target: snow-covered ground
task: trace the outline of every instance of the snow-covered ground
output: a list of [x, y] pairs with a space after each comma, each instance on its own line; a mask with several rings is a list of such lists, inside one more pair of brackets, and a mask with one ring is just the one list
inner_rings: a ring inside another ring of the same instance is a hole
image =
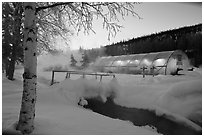
[[[140, 75], [116, 74], [116, 78], [108, 77], [104, 77], [102, 81], [96, 80], [94, 76], [88, 76], [84, 79], [77, 75], [71, 75], [71, 79], [64, 80], [65, 74], [56, 74], [55, 79], [62, 82], [49, 86], [51, 78], [51, 72], [42, 72], [43, 67], [39, 65], [38, 74], [37, 97], [35, 127], [33, 134], [138, 134], [158, 134], [157, 132], [147, 127], [140, 127], [134, 126], [131, 122], [118, 120], [119, 119], [112, 119], [83, 108], [77, 105], [78, 101], [82, 98], [82, 104], [86, 104], [86, 98], [99, 97], [105, 102], [107, 97], [114, 93], [115, 97], [114, 102], [119, 105], [132, 108], [142, 108], [156, 111], [157, 115], [166, 114], [170, 119], [187, 125], [196, 130], [201, 130], [201, 127], [195, 123], [202, 123], [202, 73], [201, 69], [196, 69], [191, 72], [180, 72], [186, 75], [170, 76], [159, 75], [154, 77], [148, 75], [144, 78]], [[22, 77], [23, 69], [19, 69], [15, 71], [15, 81], [8, 81], [3, 74], [2, 83], [2, 127], [4, 132], [15, 132], [14, 127], [15, 123], [18, 119], [20, 109], [22, 90]]]
[[[70, 89], [69, 97], [61, 88], [66, 88], [58, 85], [55, 85], [51, 87], [45, 84], [46, 78], [42, 79], [42, 75], [39, 79], [40, 82], [38, 84], [37, 93], [38, 97], [36, 107], [35, 129], [32, 134], [43, 135], [49, 135], [72, 134], [122, 134], [157, 134], [159, 134], [147, 127], [142, 127], [144, 128], [134, 126], [131, 122], [118, 120], [119, 119], [112, 119], [85, 109], [77, 105], [77, 100], [75, 91], [83, 87], [75, 87], [79, 84], [72, 84], [76, 82], [71, 80], [69, 85]], [[17, 121], [20, 110], [21, 99], [22, 91], [22, 80], [21, 76], [22, 74], [22, 70], [16, 70], [15, 76], [16, 80], [14, 81], [9, 81], [3, 75], [2, 82], [2, 130], [4, 134], [21, 134], [14, 130], [15, 125]]]

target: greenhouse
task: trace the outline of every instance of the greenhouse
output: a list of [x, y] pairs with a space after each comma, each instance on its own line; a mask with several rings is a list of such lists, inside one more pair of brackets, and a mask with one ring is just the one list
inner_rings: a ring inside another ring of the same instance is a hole
[[187, 70], [190, 66], [188, 58], [186, 54], [180, 50], [175, 50], [177, 51], [168, 51], [151, 53], [141, 54], [124, 55], [120, 56], [114, 56], [102, 57], [96, 60], [94, 64], [94, 70], [96, 71], [114, 73], [119, 73], [140, 74], [152, 75], [163, 74], [167, 75], [172, 74], [176, 74], [180, 70]]

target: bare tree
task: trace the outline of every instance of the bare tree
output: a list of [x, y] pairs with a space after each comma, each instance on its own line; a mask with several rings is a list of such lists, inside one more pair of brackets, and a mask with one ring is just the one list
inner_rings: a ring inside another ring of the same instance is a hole
[[[53, 46], [52, 44], [54, 39], [59, 36], [64, 40], [66, 45], [68, 46], [69, 38], [69, 37], [73, 35], [73, 33], [66, 23], [65, 21], [64, 23], [61, 13], [61, 7], [55, 7], [51, 8], [48, 8], [38, 11], [36, 24], [38, 29], [38, 42], [37, 49], [39, 54], [42, 51], [50, 51], [55, 50], [54, 44]], [[47, 5], [47, 3], [37, 3], [37, 7], [42, 7]]]
[[95, 32], [92, 27], [94, 18], [95, 19], [99, 19], [100, 17], [103, 21], [103, 26], [109, 33], [108, 38], [115, 36], [122, 26], [118, 24], [119, 20], [119, 16], [121, 16], [124, 20], [124, 17], [129, 15], [130, 14], [137, 17], [140, 19], [142, 18], [134, 11], [134, 4], [136, 4], [137, 3], [121, 2], [120, 3], [114, 2], [89, 2], [91, 3], [85, 2], [67, 2], [55, 3], [51, 2], [45, 4], [41, 7], [38, 7], [37, 10], [38, 11], [49, 8], [54, 8], [58, 9], [59, 12], [61, 17], [71, 26], [77, 30], [77, 32], [82, 31], [84, 31], [84, 33], [88, 33], [91, 31], [95, 33]]
[[[111, 3], [107, 2], [101, 3], [103, 2], [89, 2], [91, 3], [83, 2], [60, 2], [56, 3], [52, 2], [48, 2], [46, 3], [38, 3], [39, 7], [36, 8], [36, 3], [24, 3], [25, 20], [24, 23], [24, 52], [25, 56], [24, 60], [23, 89], [22, 103], [21, 108], [18, 125], [17, 126], [17, 130], [19, 130], [24, 134], [30, 134], [34, 129], [35, 106], [36, 100], [36, 94], [37, 74], [36, 76], [37, 58], [36, 54], [37, 46], [37, 36], [36, 17], [36, 13], [46, 9], [55, 8], [56, 14], [61, 18], [68, 24], [77, 30], [77, 32], [82, 31], [85, 33], [89, 33], [91, 31], [95, 32], [92, 28], [92, 23], [95, 18], [103, 18], [103, 26], [108, 30], [109, 34], [108, 38], [115, 35], [119, 30], [122, 26], [118, 25], [117, 23], [112, 21], [118, 21], [118, 16], [120, 15], [123, 17], [129, 14], [129, 13], [135, 16], [139, 17], [137, 13], [134, 12], [134, 3], [117, 3], [113, 2]], [[45, 22], [50, 24], [51, 22]]]

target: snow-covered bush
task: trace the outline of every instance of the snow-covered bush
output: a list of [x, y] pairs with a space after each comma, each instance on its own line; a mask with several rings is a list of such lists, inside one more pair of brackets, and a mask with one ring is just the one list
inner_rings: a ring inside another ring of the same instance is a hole
[[116, 78], [113, 78], [109, 83], [105, 83], [97, 81], [94, 79], [89, 79], [91, 80], [80, 78], [81, 79], [73, 80], [67, 79], [57, 85], [56, 86], [56, 90], [62, 94], [67, 100], [73, 102], [71, 103], [77, 104], [80, 100], [82, 98], [86, 99], [87, 98], [94, 98], [98, 97], [104, 102], [106, 102], [107, 98], [110, 97], [114, 98], [119, 95], [118, 94], [119, 89], [119, 85]]

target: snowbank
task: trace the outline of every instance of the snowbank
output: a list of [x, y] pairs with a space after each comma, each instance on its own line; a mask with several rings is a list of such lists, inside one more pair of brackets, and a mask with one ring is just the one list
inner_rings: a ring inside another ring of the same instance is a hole
[[[151, 77], [147, 77], [147, 78], [139, 81], [133, 85], [128, 84], [120, 85], [117, 77], [105, 82], [99, 82], [94, 79], [84, 79], [82, 78], [75, 80], [66, 79], [60, 83], [53, 86], [57, 94], [64, 96], [63, 102], [64, 104], [75, 105], [81, 100], [83, 105], [87, 103], [85, 99], [88, 98], [100, 98], [104, 103], [110, 96], [114, 97], [114, 102], [122, 106], [136, 108], [143, 108], [156, 111], [159, 116], [165, 114], [172, 120], [186, 124], [197, 130], [201, 130], [201, 127], [191, 121], [202, 123], [202, 97], [201, 99], [202, 91], [202, 84], [201, 79], [185, 80], [185, 77], [170, 77], [166, 78], [162, 77], [155, 78]], [[168, 88], [163, 88], [168, 85]], [[54, 101], [52, 98], [52, 102]]]
[[[82, 78], [80, 78], [76, 80], [67, 79], [60, 83], [52, 86], [51, 88], [58, 94], [62, 95], [67, 102], [67, 103], [71, 103], [73, 105], [77, 105], [77, 104], [82, 97], [85, 98], [89, 98], [100, 97], [103, 102], [107, 101], [107, 97], [114, 96], [114, 97], [119, 95], [118, 94], [119, 86], [116, 79], [115, 78], [110, 81], [109, 83], [105, 83], [99, 82], [94, 79], [89, 79], [89, 80]], [[53, 100], [52, 101], [53, 103]]]
[[[91, 97], [101, 95], [103, 96], [103, 92], [107, 87], [99, 84], [93, 80], [92, 81], [88, 81], [84, 79], [80, 79], [76, 80], [66, 80], [58, 85], [48, 86], [42, 84], [44, 83], [38, 83], [37, 94], [38, 98], [37, 99], [36, 109], [35, 128], [34, 132], [31, 134], [44, 135], [64, 135], [68, 134], [70, 135], [91, 134], [95, 135], [100, 134], [109, 134], [107, 135], [116, 134], [121, 134], [119, 135], [128, 134], [148, 134], [152, 135], [157, 133], [148, 129], [143, 128], [134, 126], [131, 122], [114, 119], [109, 118], [78, 106], [77, 104], [80, 96], [87, 96]], [[20, 109], [22, 90], [22, 82], [21, 80], [11, 81], [7, 81], [6, 78], [3, 78], [3, 93], [8, 92], [7, 94], [3, 94], [2, 99], [3, 104], [2, 107], [2, 128], [3, 134], [21, 134], [15, 130], [16, 122], [17, 122]], [[97, 88], [101, 89], [96, 94], [92, 95], [92, 91], [88, 89], [94, 90]], [[17, 73], [21, 79], [21, 74], [17, 72]], [[38, 80], [40, 81], [46, 81], [45, 80]], [[108, 93], [104, 93], [107, 95]]]
[[[36, 107], [36, 129], [33, 134], [156, 134], [145, 129], [134, 126], [128, 122], [118, 120], [114, 120], [79, 107], [77, 103], [85, 104], [87, 103], [85, 99], [96, 97], [105, 102], [109, 96], [114, 97], [114, 102], [119, 105], [127, 107], [150, 109], [155, 111], [159, 115], [165, 115], [170, 119], [188, 125], [197, 130], [201, 130], [201, 127], [193, 122], [202, 123], [202, 71], [189, 72], [185, 75], [177, 76], [165, 76], [160, 75], [155, 77], [149, 76], [142, 78], [142, 76], [138, 75], [117, 74], [116, 78], [104, 77], [102, 83], [90, 77], [84, 79], [82, 78], [67, 79], [59, 83], [52, 86], [45, 86], [49, 84], [50, 73], [38, 71], [38, 92], [37, 90], [38, 97]], [[18, 118], [22, 89], [22, 73], [18, 70], [15, 75], [16, 81], [8, 81], [3, 78], [3, 91], [2, 104], [3, 130], [10, 128], [12, 132], [13, 123], [15, 123]], [[64, 75], [61, 75], [62, 79], [64, 79]]]
[[157, 102], [159, 107], [163, 108], [170, 111], [171, 112], [176, 113], [187, 118], [197, 122], [201, 122], [202, 120], [202, 81], [200, 80], [192, 80], [194, 81], [189, 81], [181, 82], [176, 84], [166, 92], [166, 93], [161, 96], [160, 97]]

